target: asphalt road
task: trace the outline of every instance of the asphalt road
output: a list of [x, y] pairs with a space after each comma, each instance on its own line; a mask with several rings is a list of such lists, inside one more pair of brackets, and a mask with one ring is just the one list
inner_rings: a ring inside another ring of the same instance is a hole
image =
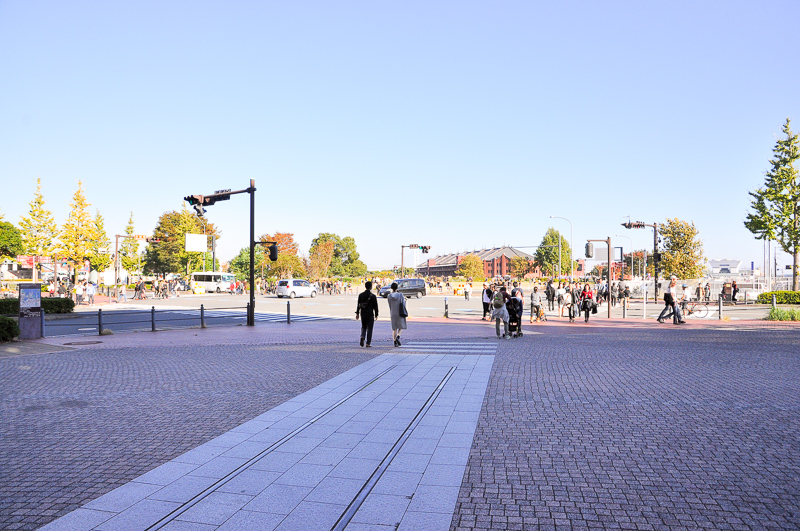
[[[156, 329], [200, 327], [200, 306], [204, 307], [206, 326], [212, 326], [245, 324], [245, 308], [249, 300], [248, 295], [214, 294], [198, 295], [186, 294], [176, 298], [126, 302], [121, 304], [107, 304], [103, 306], [103, 327], [115, 332], [151, 330], [151, 309], [156, 308]], [[341, 295], [320, 295], [314, 298], [296, 298], [291, 300], [273, 295], [256, 296], [256, 322], [286, 322], [287, 308], [291, 313], [293, 322], [324, 319], [354, 319], [356, 294]], [[431, 294], [421, 298], [408, 298], [407, 305], [410, 317], [442, 318], [447, 307], [448, 317], [461, 319], [468, 318], [480, 319], [483, 313], [481, 299], [475, 295], [468, 301], [462, 296]], [[93, 335], [99, 333], [98, 307], [76, 307], [76, 313], [69, 316], [49, 316], [46, 328], [46, 336], [77, 335]], [[765, 306], [725, 306], [722, 314], [733, 320], [744, 319], [761, 319], [769, 312]], [[641, 319], [645, 310], [647, 318], [655, 319], [664, 306], [650, 301], [645, 307], [641, 301], [633, 301], [624, 316], [631, 319]], [[388, 305], [385, 299], [379, 298], [380, 319], [388, 318]], [[710, 303], [705, 319], [719, 319], [717, 306]], [[610, 312], [613, 318], [623, 318], [622, 307], [618, 305]], [[594, 318], [607, 317], [607, 307], [603, 304]], [[546, 312], [550, 320], [561, 320], [557, 310]], [[525, 310], [525, 320], [530, 315], [528, 305]]]

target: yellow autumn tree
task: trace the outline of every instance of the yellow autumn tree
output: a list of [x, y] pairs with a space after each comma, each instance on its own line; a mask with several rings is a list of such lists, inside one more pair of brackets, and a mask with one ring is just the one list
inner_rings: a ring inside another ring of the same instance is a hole
[[78, 188], [74, 195], [70, 204], [71, 210], [61, 230], [60, 237], [61, 246], [59, 250], [60, 254], [72, 263], [75, 267], [75, 271], [83, 266], [83, 262], [91, 253], [91, 245], [95, 237], [95, 223], [88, 212], [89, 204], [82, 190], [82, 182], [78, 180]]

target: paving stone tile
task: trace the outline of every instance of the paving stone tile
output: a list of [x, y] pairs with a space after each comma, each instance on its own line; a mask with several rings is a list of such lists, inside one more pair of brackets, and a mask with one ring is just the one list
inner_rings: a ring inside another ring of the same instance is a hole
[[335, 468], [331, 465], [308, 464], [306, 463], [298, 463], [291, 468], [274, 481], [277, 484], [294, 485], [299, 486], [314, 487]]
[[180, 506], [179, 504], [153, 500], [143, 500], [96, 527], [97, 531], [129, 531], [135, 529], [145, 529], [158, 521]]
[[163, 486], [171, 483], [198, 468], [196, 464], [183, 463], [175, 461], [172, 461], [160, 466], [134, 480], [136, 482]]
[[458, 487], [461, 485], [464, 472], [464, 466], [460, 465], [448, 465], [428, 464], [423, 476], [421, 483], [423, 485], [449, 486]]
[[412, 496], [418, 487], [423, 475], [422, 473], [402, 472], [398, 472], [387, 469], [374, 487], [372, 492], [379, 494], [385, 494], [407, 496]]
[[353, 517], [352, 522], [357, 523], [361, 523], [387, 525], [395, 525], [399, 524], [410, 502], [409, 498], [405, 496], [398, 496], [392, 495], [371, 493], [366, 499]]
[[448, 515], [452, 515], [459, 495], [460, 485], [456, 486], [425, 485], [421, 484], [414, 494], [409, 507], [409, 511], [413, 511], [427, 513], [442, 513]]
[[340, 505], [348, 505], [364, 485], [364, 480], [339, 478], [330, 476], [323, 479], [311, 492], [306, 498], [307, 501]]
[[380, 464], [380, 460], [374, 459], [366, 459], [347, 457], [340, 462], [330, 473], [328, 476], [349, 479], [355, 479], [365, 481], [370, 477]]
[[273, 483], [253, 499], [250, 503], [245, 506], [245, 510], [249, 511], [266, 512], [287, 515], [311, 492], [312, 488], [308, 487]]
[[280, 524], [276, 529], [279, 531], [307, 531], [311, 525], [317, 529], [331, 529], [347, 508], [347, 505], [337, 505], [326, 503], [319, 503], [307, 501], [302, 501]]
[[299, 453], [284, 452], [279, 450], [276, 450], [269, 453], [257, 461], [249, 467], [252, 470], [259, 470], [284, 473], [306, 456], [305, 454]]
[[93, 510], [91, 509], [82, 508], [74, 511], [61, 518], [50, 523], [41, 528], [44, 531], [89, 531], [112, 517], [117, 513]]
[[[419, 530], [432, 531], [445, 531], [451, 529], [452, 514], [448, 513], [435, 513], [417, 512], [410, 509], [405, 514], [403, 519], [396, 531], [415, 531]], [[523, 526], [518, 529], [528, 529]]]
[[212, 492], [182, 513], [176, 519], [182, 521], [213, 525], [220, 525], [230, 518], [234, 514], [251, 501], [255, 497], [245, 495], [220, 492]]
[[200, 477], [207, 477], [220, 479], [226, 476], [247, 462], [247, 459], [228, 457], [216, 457], [207, 463], [198, 467], [188, 475]]
[[147, 499], [180, 503], [185, 503], [201, 493], [212, 485], [218, 480], [214, 478], [191, 476], [184, 476], [148, 496]]
[[260, 493], [268, 486], [281, 476], [281, 472], [274, 472], [259, 470], [248, 469], [240, 473], [217, 489], [218, 492], [222, 492], [255, 496]]
[[235, 514], [223, 524], [217, 528], [217, 531], [273, 531], [287, 515], [271, 513], [257, 512], [242, 510]]
[[120, 512], [134, 505], [160, 489], [160, 486], [149, 484], [132, 482], [122, 486], [95, 500], [86, 504], [84, 508], [100, 511], [115, 512]]

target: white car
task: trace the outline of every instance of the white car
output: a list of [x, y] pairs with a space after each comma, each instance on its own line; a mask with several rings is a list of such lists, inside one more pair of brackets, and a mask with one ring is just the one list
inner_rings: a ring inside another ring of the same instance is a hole
[[278, 282], [276, 291], [278, 298], [288, 297], [291, 299], [297, 297], [304, 297], [308, 296], [313, 298], [318, 294], [315, 286], [311, 284], [306, 280], [296, 279], [286, 279], [277, 281]]

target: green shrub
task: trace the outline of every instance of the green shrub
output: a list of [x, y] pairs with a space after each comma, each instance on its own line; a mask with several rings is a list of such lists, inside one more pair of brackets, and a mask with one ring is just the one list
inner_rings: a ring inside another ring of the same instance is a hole
[[69, 298], [52, 298], [42, 298], [42, 307], [47, 314], [59, 314], [72, 313], [74, 309], [75, 304], [73, 300]]
[[10, 318], [6, 317], [0, 317], [0, 342], [4, 342], [11, 341], [15, 337], [19, 336], [20, 330], [16, 321]]
[[757, 303], [764, 304], [771, 304], [773, 293], [776, 297], [776, 304], [800, 304], [800, 291], [775, 291], [773, 292], [767, 292], [758, 296]]
[[800, 321], [800, 309], [792, 309], [772, 308], [766, 320], [777, 321]]
[[19, 303], [18, 299], [2, 298], [4, 299], [0, 299], [0, 315], [18, 315], [19, 311]]
[[[74, 300], [67, 298], [41, 298], [42, 307], [47, 314], [57, 314], [72, 313], [74, 309]], [[0, 299], [0, 315], [18, 315], [19, 311], [19, 299]]]

